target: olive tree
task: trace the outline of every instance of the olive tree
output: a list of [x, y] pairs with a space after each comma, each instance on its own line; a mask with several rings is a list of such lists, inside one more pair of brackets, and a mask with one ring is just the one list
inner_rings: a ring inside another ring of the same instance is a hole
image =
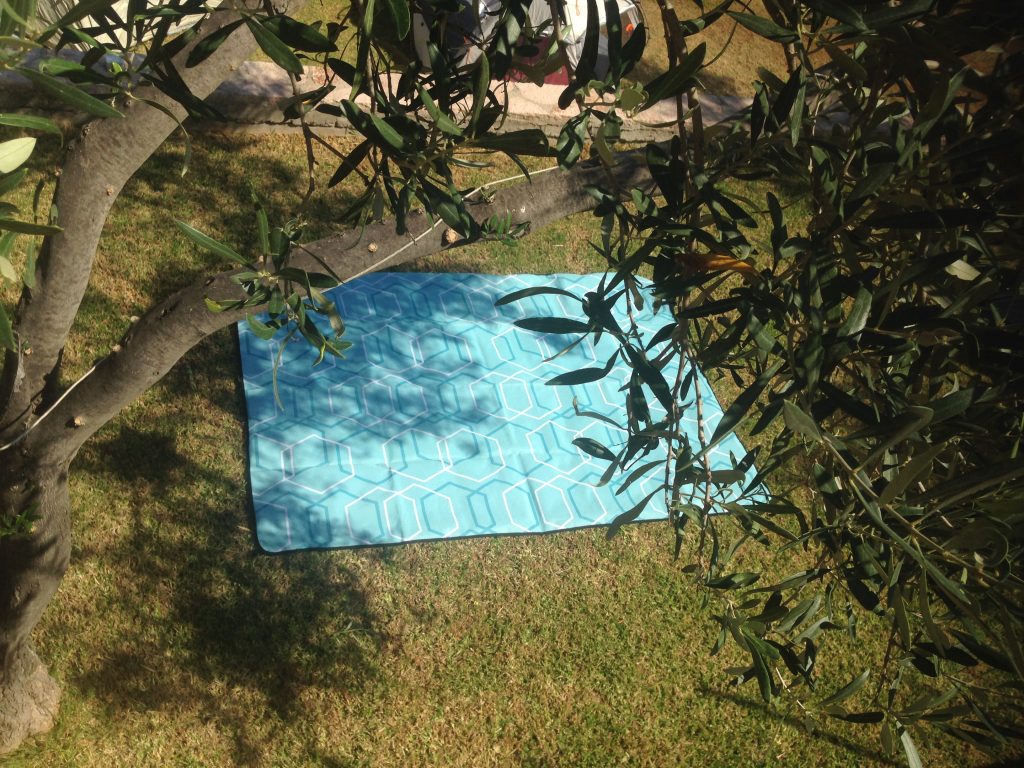
[[[327, 355], [342, 351], [344, 324], [321, 289], [363, 273], [478, 240], [513, 238], [570, 214], [590, 209], [602, 221], [598, 247], [609, 267], [600, 289], [581, 298], [578, 322], [558, 326], [612, 337], [632, 375], [623, 397], [622, 446], [584, 446], [609, 462], [603, 482], [627, 484], [648, 471], [661, 477], [683, 575], [705, 592], [721, 631], [713, 652], [731, 641], [750, 659], [735, 679], [754, 683], [766, 701], [785, 691], [810, 711], [875, 727], [888, 750], [899, 741], [912, 765], [917, 761], [913, 732], [927, 723], [986, 748], [1017, 738], [1024, 667], [1021, 648], [1022, 412], [1020, 21], [995, 0], [765, 0], [763, 14], [726, 0], [685, 19], [665, 0], [649, 26], [626, 31], [618, 3], [589, 0], [582, 34], [557, 2], [540, 14], [535, 2], [351, 2], [344, 24], [302, 24], [293, 17], [299, 3], [103, 2], [72, 3], [50, 26], [27, 26], [31, 2], [0, 5], [0, 66], [19, 72], [38, 92], [75, 111], [48, 222], [0, 208], [4, 277], [25, 284], [17, 308], [0, 316], [0, 340], [7, 349], [0, 386], [0, 651], [0, 742], [6, 750], [51, 724], [60, 692], [31, 648], [30, 634], [69, 565], [71, 513], [66, 480], [80, 446], [209, 333], [246, 317], [261, 335], [299, 334]], [[311, 158], [320, 141], [306, 117], [313, 109], [343, 116], [364, 139], [339, 162], [333, 181], [358, 173], [366, 190], [339, 218], [356, 228], [310, 244], [258, 213], [259, 253], [246, 259], [210, 234], [183, 225], [181, 234], [239, 267], [199, 278], [143, 314], [113, 351], [77, 382], [63, 380], [60, 357], [88, 282], [103, 223], [124, 184], [187, 115], [212, 116], [203, 99], [256, 47], [296, 78], [284, 113], [300, 123]], [[689, 40], [711, 24], [742, 26], [782, 47], [788, 72], [758, 71], [752, 106], [723, 125], [703, 126], [700, 76], [714, 55]], [[560, 102], [579, 106], [552, 146], [539, 129], [500, 133], [511, 69], [537, 77], [564, 60], [574, 65]], [[827, 632], [851, 632], [868, 613], [887, 632], [885, 656], [836, 691], [816, 690], [816, 661]], [[490, 194], [458, 188], [452, 169], [482, 162], [496, 151], [523, 166], [524, 183]], [[667, 99], [676, 100], [675, 136], [641, 148], [620, 145], [621, 121]], [[61, 130], [39, 116], [4, 114], [0, 121], [19, 130], [0, 181], [4, 193], [18, 184], [33, 130]], [[732, 566], [740, 551], [795, 551], [803, 567], [779, 581]], [[715, 430], [707, 429], [696, 365], [739, 388]], [[612, 306], [653, 301], [666, 322], [652, 340], [613, 319]], [[738, 427], [755, 445], [729, 472], [711, 472], [707, 452]], [[655, 27], [668, 43], [668, 66], [646, 83], [629, 79]], [[740, 503], [720, 503], [714, 490], [756, 464], [757, 474]], [[530, 179], [522, 156], [554, 156], [563, 170]], [[304, 91], [303, 65], [322, 68], [326, 84]], [[697, 414], [698, 440], [691, 443], [680, 426], [683, 412]], [[597, 379], [611, 366], [558, 377], [565, 384]], [[16, 239], [29, 253], [22, 275], [8, 258]], [[51, 55], [69, 45], [85, 52], [78, 61]], [[334, 335], [317, 330], [316, 313], [331, 316]], [[640, 513], [639, 506], [615, 520], [611, 533]], [[662, 373], [673, 360], [685, 363], [671, 381]], [[326, 98], [341, 83], [349, 92], [340, 102]], [[412, 45], [413, 18], [427, 31]], [[458, 18], [462, 43], [446, 34]], [[652, 417], [651, 397], [668, 416]]]

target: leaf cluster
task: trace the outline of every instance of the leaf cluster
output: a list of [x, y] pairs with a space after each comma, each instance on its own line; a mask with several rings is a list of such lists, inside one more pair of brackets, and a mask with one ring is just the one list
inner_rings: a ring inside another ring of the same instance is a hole
[[[1024, 543], [1024, 464], [1020, 456], [1024, 385], [1020, 201], [1022, 157], [1020, 22], [1000, 3], [915, 1], [898, 4], [768, 1], [766, 18], [719, 7], [666, 33], [682, 38], [709, 23], [737, 23], [783, 46], [790, 69], [786, 78], [761, 69], [752, 104], [739, 120], [707, 130], [684, 126], [670, 143], [647, 145], [646, 158], [658, 191], [595, 189], [609, 273], [597, 294], [578, 298], [587, 323], [537, 318], [519, 324], [539, 331], [613, 336], [632, 375], [624, 400], [623, 449], [585, 443], [579, 449], [610, 463], [603, 481], [630, 484], [647, 471], [662, 477], [677, 531], [677, 548], [693, 554], [687, 568], [719, 609], [717, 650], [731, 640], [749, 656], [749, 665], [734, 671], [738, 682], [755, 681], [765, 701], [789, 690], [823, 715], [877, 727], [888, 750], [899, 740], [912, 764], [917, 756], [910, 730], [926, 724], [993, 751], [1021, 736], [1024, 612], [1020, 566]], [[887, 651], [877, 664], [827, 696], [817, 692], [815, 674], [824, 635], [831, 630], [855, 634], [867, 618], [884, 628]], [[755, 445], [734, 467], [758, 469], [737, 500], [722, 501], [721, 483], [703, 459], [722, 437], [739, 428]], [[701, 423], [699, 445], [680, 427], [683, 411], [701, 420], [701, 394], [689, 366], [697, 366], [738, 390], [714, 430]], [[645, 300], [638, 272], [653, 274], [649, 296], [667, 314], [664, 329], [648, 341], [616, 323], [609, 308]], [[751, 546], [773, 553], [796, 552], [808, 567], [772, 581], [734, 566]], [[601, 368], [564, 373], [551, 384], [584, 382], [608, 373]], [[681, 375], [672, 383], [660, 373], [675, 360]], [[621, 515], [612, 532], [639, 513]]]

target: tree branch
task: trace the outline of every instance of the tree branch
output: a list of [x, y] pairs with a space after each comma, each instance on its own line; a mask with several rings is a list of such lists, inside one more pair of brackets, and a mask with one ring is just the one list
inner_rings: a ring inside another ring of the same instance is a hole
[[[227, 301], [245, 296], [232, 277], [242, 270], [234, 269], [197, 281], [163, 300], [136, 323], [120, 346], [55, 407], [21, 445], [57, 464], [71, 459], [87, 438], [170, 371], [173, 365], [202, 339], [245, 316], [244, 311], [212, 312], [206, 308], [205, 297]], [[397, 234], [391, 221], [319, 240], [294, 251], [290, 265], [313, 271], [322, 271], [325, 263], [343, 280], [379, 268], [386, 257], [402, 249], [396, 258], [386, 260], [389, 267], [408, 262], [460, 245], [446, 245], [446, 226], [433, 226], [423, 214], [412, 214], [408, 226], [418, 237]], [[558, 170], [536, 180], [496, 192], [490, 202], [471, 208], [478, 220], [510, 212], [514, 224], [527, 223], [533, 228], [540, 228], [569, 215], [594, 208], [598, 201], [585, 190], [590, 185], [607, 182], [607, 168], [590, 164], [567, 171]], [[621, 189], [652, 186], [651, 179], [641, 158], [626, 154], [611, 173]]]
[[[87, 122], [77, 139], [70, 142], [53, 202], [62, 233], [47, 238], [42, 248], [33, 290], [25, 289], [19, 304], [16, 328], [23, 353], [7, 353], [0, 382], [0, 442], [28, 426], [40, 410], [52, 403], [59, 387], [61, 353], [89, 281], [94, 258], [105, 221], [122, 188], [186, 116], [186, 109], [153, 86], [141, 87], [123, 107], [124, 117]], [[196, 98], [205, 99], [256, 46], [244, 24], [203, 63], [187, 69], [184, 62], [193, 46], [210, 33], [238, 18], [236, 10], [218, 11], [202, 23], [200, 34], [171, 61]], [[263, 6], [258, 0], [246, 0], [238, 5]], [[160, 106], [145, 103], [144, 98]], [[298, 0], [292, 6], [304, 4]]]

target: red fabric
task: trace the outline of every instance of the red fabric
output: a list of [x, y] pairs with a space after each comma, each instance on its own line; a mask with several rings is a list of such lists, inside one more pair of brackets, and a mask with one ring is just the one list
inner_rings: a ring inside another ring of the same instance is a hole
[[[544, 84], [549, 85], [558, 85], [565, 86], [569, 84], [571, 78], [567, 66], [562, 66], [547, 75], [544, 80]], [[505, 78], [507, 81], [518, 82], [528, 81], [528, 77], [521, 71], [511, 68]], [[532, 66], [538, 64], [541, 60], [542, 54], [538, 53], [537, 55], [523, 60], [523, 63]], [[545, 38], [536, 42], [536, 44], [542, 51], [548, 47], [549, 38]]]
[[[567, 67], [563, 66], [547, 75], [544, 80], [544, 85], [553, 85], [568, 86], [570, 79]], [[510, 69], [505, 78], [505, 80], [513, 82], [524, 82], [530, 80], [525, 74], [515, 69]]]

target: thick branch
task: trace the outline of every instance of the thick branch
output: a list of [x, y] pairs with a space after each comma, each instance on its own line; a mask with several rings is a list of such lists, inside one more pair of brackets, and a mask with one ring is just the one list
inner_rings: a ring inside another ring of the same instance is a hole
[[[47, 405], [47, 392], [57, 391], [61, 353], [86, 289], [104, 223], [124, 185], [178, 125], [176, 121], [159, 108], [143, 102], [143, 98], [160, 105], [181, 120], [187, 114], [183, 107], [153, 86], [140, 88], [122, 108], [125, 117], [88, 122], [77, 139], [69, 144], [54, 199], [58, 224], [64, 232], [46, 239], [39, 261], [34, 290], [24, 292], [19, 306], [17, 330], [22, 347], [31, 354], [9, 353], [5, 358], [0, 389], [0, 441], [24, 428], [35, 417], [34, 412]], [[243, 25], [215, 53], [199, 65], [189, 69], [183, 65], [193, 44], [238, 17], [235, 11], [219, 11], [203, 22], [199, 35], [173, 61], [187, 87], [200, 99], [207, 97], [256, 46], [252, 36]], [[257, 0], [246, 0], [259, 7]]]
[[[23, 444], [26, 448], [54, 462], [69, 461], [88, 437], [165, 375], [182, 356], [206, 336], [245, 317], [243, 311], [214, 313], [205, 308], [205, 297], [227, 301], [244, 295], [232, 278], [239, 270], [231, 270], [196, 282], [165, 299], [138, 321], [117, 351], [108, 357], [44, 419]], [[411, 235], [397, 235], [391, 221], [320, 240], [294, 252], [291, 264], [312, 271], [323, 271], [322, 260], [343, 280], [374, 269], [409, 262], [454, 246], [445, 245], [445, 225], [432, 228], [423, 214], [409, 216], [409, 230], [419, 236], [413, 244]], [[535, 230], [574, 213], [592, 209], [598, 203], [586, 190], [587, 185], [606, 184], [609, 176], [603, 166], [582, 166], [570, 171], [558, 171], [495, 193], [491, 201], [471, 209], [479, 220], [509, 211], [515, 224], [526, 222]], [[620, 189], [652, 184], [643, 162], [628, 156], [612, 172]], [[401, 254], [381, 265], [382, 258], [401, 249]]]

